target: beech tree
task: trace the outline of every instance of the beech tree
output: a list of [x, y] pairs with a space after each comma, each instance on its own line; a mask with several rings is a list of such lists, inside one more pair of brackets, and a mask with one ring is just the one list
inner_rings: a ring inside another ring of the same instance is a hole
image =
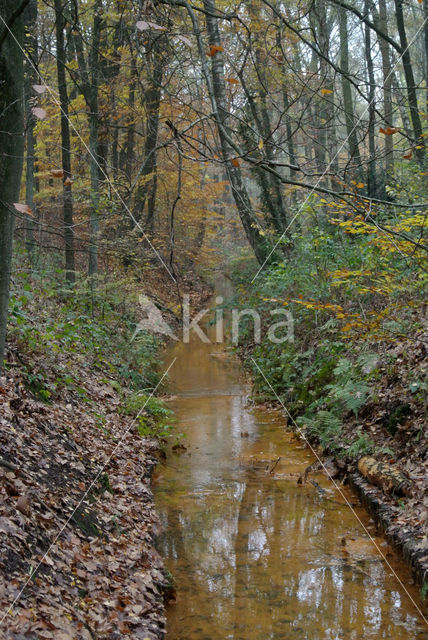
[[20, 186], [24, 149], [24, 124], [23, 91], [24, 84], [23, 63], [24, 25], [23, 13], [30, 0], [24, 0], [17, 8], [7, 0], [0, 0], [0, 170], [0, 371], [3, 364], [8, 305], [15, 215], [14, 204], [19, 201]]
[[63, 210], [66, 278], [70, 285], [75, 282], [75, 266], [74, 243], [73, 220], [73, 205], [71, 171], [71, 149], [69, 115], [69, 102], [66, 78], [66, 56], [64, 38], [65, 18], [63, 12], [64, 9], [61, 0], [55, 0], [55, 24], [56, 28], [57, 68], [58, 88], [60, 101], [61, 117], [61, 145], [63, 189]]

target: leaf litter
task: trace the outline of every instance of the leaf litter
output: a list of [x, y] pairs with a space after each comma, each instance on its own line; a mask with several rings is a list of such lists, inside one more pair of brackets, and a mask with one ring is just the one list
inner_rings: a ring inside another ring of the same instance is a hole
[[162, 560], [153, 545], [159, 522], [155, 512], [149, 478], [159, 450], [156, 440], [140, 438], [130, 417], [118, 415], [119, 395], [108, 383], [101, 383], [95, 373], [86, 373], [85, 389], [94, 407], [102, 407], [105, 414], [104, 430], [100, 430], [88, 404], [79, 399], [67, 397], [49, 405], [33, 398], [15, 371], [0, 379], [0, 553], [0, 599], [5, 617], [0, 627], [0, 638], [54, 638], [58, 640], [131, 637], [155, 639], [163, 636], [165, 628], [163, 593], [168, 587]]

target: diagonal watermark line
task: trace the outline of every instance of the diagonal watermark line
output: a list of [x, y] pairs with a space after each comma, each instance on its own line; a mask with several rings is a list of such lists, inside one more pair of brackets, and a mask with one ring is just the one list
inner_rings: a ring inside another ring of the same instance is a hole
[[341, 488], [332, 476], [319, 455], [307, 438], [303, 431], [296, 422], [274, 389], [255, 359], [251, 356], [252, 361], [288, 417], [292, 422], [296, 430], [305, 442], [322, 467], [327, 476], [341, 496], [364, 531], [389, 569], [397, 580], [427, 626], [428, 628], [428, 620], [392, 566], [360, 518], [352, 505], [349, 501]]
[[[277, 247], [285, 236], [296, 219], [302, 212], [304, 207], [322, 180], [330, 170], [333, 163], [337, 158], [342, 150], [348, 142], [352, 134], [356, 131], [358, 126], [376, 100], [376, 95], [372, 100], [368, 102], [362, 113], [358, 118], [352, 129], [344, 140], [335, 154], [330, 160], [324, 171], [310, 190], [304, 201], [299, 207], [297, 211], [269, 253], [251, 281], [251, 285], [263, 270]], [[403, 56], [414, 43], [428, 21], [428, 16], [423, 21], [406, 48], [401, 54], [391, 67], [389, 72], [383, 81], [386, 81], [394, 72], [399, 62]]]
[[[65, 522], [34, 569], [33, 574], [36, 573], [51, 549], [60, 537], [63, 532], [69, 524], [74, 515], [104, 471], [119, 448], [120, 448], [125, 437], [134, 425], [144, 409], [159, 387], [171, 368], [174, 364], [177, 358], [175, 357], [170, 364], [140, 409], [137, 414], [123, 433], [107, 460], [101, 467], [69, 517]], [[31, 575], [21, 589], [0, 620], [0, 625], [2, 625], [6, 618], [12, 610], [20, 598], [22, 594], [32, 579]]]
[[139, 222], [135, 217], [121, 195], [116, 186], [112, 182], [104, 169], [92, 152], [71, 120], [69, 116], [65, 114], [55, 93], [45, 81], [42, 75], [31, 59], [27, 54], [0, 13], [0, 19], [3, 23], [5, 28], [13, 39], [21, 51], [25, 59], [36, 73], [45, 87], [53, 101], [60, 110], [61, 114], [66, 117], [70, 126], [86, 150], [109, 185], [113, 192], [117, 197], [134, 224], [141, 233], [173, 281], [176, 282], [176, 279], [159, 253], [150, 240]]

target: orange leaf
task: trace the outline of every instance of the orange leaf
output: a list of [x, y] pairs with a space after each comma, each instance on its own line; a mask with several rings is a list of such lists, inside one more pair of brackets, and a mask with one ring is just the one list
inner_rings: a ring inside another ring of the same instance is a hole
[[385, 135], [392, 135], [400, 131], [400, 129], [395, 127], [389, 127], [385, 128], [381, 127], [379, 128], [379, 132]]
[[28, 215], [32, 217], [33, 215], [33, 213], [30, 207], [26, 204], [17, 203], [13, 203], [14, 208], [21, 213], [27, 214]]
[[239, 80], [235, 79], [237, 78], [226, 78], [226, 81], [231, 84], [235, 84], [235, 85], [239, 84]]
[[360, 189], [365, 187], [365, 184], [360, 182], [355, 184], [356, 188]]
[[62, 178], [64, 174], [64, 173], [62, 169], [52, 169], [50, 172], [51, 176], [55, 178]]
[[409, 160], [412, 158], [413, 154], [413, 150], [411, 149], [409, 152], [403, 155], [403, 158]]
[[240, 165], [239, 160], [237, 158], [233, 158], [231, 161], [232, 165], [236, 167], [239, 167]]
[[212, 45], [210, 46], [210, 50], [211, 51], [207, 52], [207, 56], [211, 57], [215, 55], [217, 52], [221, 52], [225, 50], [224, 49], [222, 46], [218, 45]]
[[322, 95], [332, 94], [333, 92], [333, 91], [329, 89], [324, 88], [320, 91]]
[[64, 185], [67, 186], [71, 186], [73, 183], [73, 179], [72, 181], [70, 177], [67, 177], [64, 182]]

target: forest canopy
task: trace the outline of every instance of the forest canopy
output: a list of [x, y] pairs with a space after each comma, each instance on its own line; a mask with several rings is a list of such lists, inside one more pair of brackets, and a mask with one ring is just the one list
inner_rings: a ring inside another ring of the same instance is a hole
[[1, 186], [2, 194], [2, 328], [5, 324], [13, 234], [32, 262], [42, 253], [56, 256], [70, 286], [80, 277], [88, 277], [93, 286], [101, 274], [117, 269], [138, 271], [156, 263], [175, 284], [187, 264], [214, 264], [220, 235], [236, 246], [249, 245], [262, 270], [280, 260], [292, 261], [293, 247], [312, 225], [333, 236], [365, 235], [380, 251], [396, 253], [418, 266], [426, 253], [426, 142], [428, 51], [427, 0], [367, 0], [349, 3], [338, 0], [316, 0], [293, 3], [268, 0], [248, 0], [243, 2], [166, 0], [156, 2], [93, 0], [24, 0], [15, 7], [5, 1], [1, 2], [2, 126]]

